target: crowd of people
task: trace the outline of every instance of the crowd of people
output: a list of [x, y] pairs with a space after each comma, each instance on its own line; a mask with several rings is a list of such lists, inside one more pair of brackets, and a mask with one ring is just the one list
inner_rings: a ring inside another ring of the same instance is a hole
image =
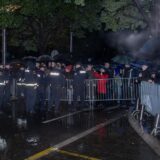
[[24, 109], [27, 114], [34, 114], [38, 109], [42, 112], [51, 111], [54, 105], [54, 110], [55, 114], [59, 114], [59, 110], [63, 92], [65, 91], [62, 89], [67, 87], [67, 92], [73, 92], [73, 103], [70, 107], [71, 110], [75, 110], [78, 104], [82, 108], [86, 107], [84, 92], [85, 94], [85, 80], [93, 80], [97, 79], [96, 88], [96, 94], [104, 96], [111, 89], [107, 87], [107, 83], [109, 79], [118, 78], [128, 78], [127, 83], [132, 77], [137, 79], [133, 82], [138, 84], [141, 81], [148, 81], [152, 83], [159, 83], [158, 72], [150, 70], [147, 64], [143, 64], [141, 69], [137, 69], [129, 64], [112, 66], [109, 62], [99, 65], [95, 65], [91, 64], [83, 65], [79, 62], [74, 64], [68, 64], [60, 63], [52, 61], [45, 62], [41, 61], [37, 61], [34, 63], [30, 61], [26, 61], [26, 62], [22, 64], [18, 63], [14, 63], [3, 66], [4, 65], [0, 65], [0, 111], [3, 111], [10, 101], [14, 98], [23, 98], [24, 102]]

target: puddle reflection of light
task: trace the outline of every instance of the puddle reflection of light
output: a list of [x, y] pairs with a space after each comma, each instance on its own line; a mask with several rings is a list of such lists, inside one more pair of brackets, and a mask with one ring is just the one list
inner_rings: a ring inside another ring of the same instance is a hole
[[7, 147], [7, 143], [5, 139], [1, 137], [0, 138], [0, 151], [4, 151]]
[[27, 128], [27, 120], [25, 119], [18, 118], [17, 120], [17, 124], [18, 128]]
[[39, 137], [37, 136], [31, 136], [27, 138], [26, 141], [33, 146], [37, 146], [39, 141]]
[[78, 147], [78, 151], [81, 152], [84, 150], [84, 143], [81, 143]]

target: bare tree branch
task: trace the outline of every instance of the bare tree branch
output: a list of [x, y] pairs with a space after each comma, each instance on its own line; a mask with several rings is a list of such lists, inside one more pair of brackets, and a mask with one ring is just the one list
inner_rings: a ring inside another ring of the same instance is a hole
[[143, 17], [145, 22], [149, 25], [147, 26], [150, 26], [150, 20], [148, 16], [146, 16], [146, 14], [142, 6], [139, 1], [140, 0], [132, 0], [140, 13]]
[[145, 22], [143, 18], [141, 18], [134, 16], [133, 15], [124, 13], [123, 15], [126, 17], [130, 18], [141, 21]]

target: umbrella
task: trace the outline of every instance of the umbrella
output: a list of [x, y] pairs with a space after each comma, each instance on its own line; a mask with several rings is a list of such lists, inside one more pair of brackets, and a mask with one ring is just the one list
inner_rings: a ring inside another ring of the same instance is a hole
[[43, 62], [47, 62], [52, 61], [52, 57], [48, 55], [42, 55], [38, 57], [37, 60]]
[[104, 69], [106, 73], [108, 71], [106, 67], [102, 65], [96, 65], [92, 68], [95, 69], [93, 70], [100, 71], [100, 69]]
[[139, 54], [147, 54], [154, 53], [158, 48], [159, 50], [160, 41], [160, 37], [154, 37], [150, 39], [146, 41], [146, 42], [142, 47], [139, 52], [141, 53]]
[[65, 54], [58, 54], [57, 56], [53, 57], [53, 61], [67, 64], [73, 64], [73, 61], [71, 55]]
[[23, 58], [23, 60], [25, 64], [25, 66], [30, 68], [34, 68], [37, 58], [33, 56], [27, 56]]
[[23, 62], [18, 60], [15, 60], [11, 62], [10, 65], [11, 67], [15, 69], [19, 69], [20, 67], [24, 67], [24, 63]]
[[132, 57], [125, 55], [118, 55], [114, 57], [113, 56], [112, 61], [120, 64], [130, 64], [134, 59]]
[[30, 56], [23, 57], [23, 60], [26, 61], [36, 61], [37, 59], [37, 57], [31, 56]]
[[135, 60], [137, 61], [133, 61], [131, 64], [137, 67], [142, 67], [140, 66], [145, 65], [152, 66], [153, 65], [152, 62], [145, 60]]
[[134, 62], [130, 64], [132, 65], [130, 66], [137, 68], [141, 68], [142, 65], [135, 62]]

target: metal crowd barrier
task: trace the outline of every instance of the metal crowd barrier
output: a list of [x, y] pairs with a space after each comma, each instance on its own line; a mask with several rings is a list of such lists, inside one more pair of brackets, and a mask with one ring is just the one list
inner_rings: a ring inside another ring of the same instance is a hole
[[[83, 101], [91, 107], [89, 108], [93, 108], [96, 103], [94, 102], [109, 101], [135, 101], [139, 95], [139, 92], [138, 83], [136, 83], [136, 78], [110, 78], [108, 79], [89, 79], [83, 80], [81, 84], [75, 84], [75, 82], [71, 79], [67, 79], [64, 84], [60, 87], [59, 86], [57, 91], [61, 93], [57, 95], [60, 95], [61, 101], [65, 101], [69, 104], [71, 104], [76, 101]], [[31, 84], [25, 84], [24, 82], [20, 82], [15, 79], [13, 79], [10, 83], [10, 91], [11, 99], [12, 99], [14, 103], [13, 107], [16, 104], [15, 100], [19, 100], [20, 97], [23, 97], [25, 100], [25, 94], [26, 88], [34, 87], [34, 92], [37, 92], [39, 87], [40, 87], [39, 84], [35, 83]], [[49, 102], [51, 98], [50, 93], [51, 93], [51, 89], [50, 85], [48, 85], [43, 93], [44, 94], [45, 102]], [[36, 101], [38, 101], [39, 96], [36, 96]], [[15, 113], [12, 114], [15, 115]], [[78, 96], [76, 95], [79, 94]], [[48, 104], [50, 103], [45, 103]]]
[[138, 96], [139, 88], [138, 90], [138, 85], [136, 82], [136, 78], [110, 78], [108, 79], [89, 79], [85, 81], [86, 86], [85, 84], [86, 89], [85, 98], [86, 101], [115, 101], [132, 100], [136, 100]]
[[151, 134], [156, 135], [160, 132], [159, 121], [160, 123], [160, 85], [152, 83], [146, 82], [141, 82], [140, 99], [142, 107], [141, 109], [140, 120], [141, 122], [143, 119], [143, 115], [145, 110], [146, 111], [153, 116], [157, 118], [156, 119], [154, 127], [151, 133]]
[[[138, 98], [139, 94], [139, 86], [137, 82], [136, 84], [136, 78], [130, 78], [132, 79], [126, 78], [110, 78], [108, 79], [86, 79], [84, 82], [84, 86], [82, 86], [83, 90], [82, 88], [79, 92], [84, 91], [83, 96], [84, 94], [84, 101], [91, 103], [95, 102], [106, 101], [134, 101]], [[61, 96], [62, 101], [68, 101], [69, 105], [70, 104], [74, 101], [74, 94], [76, 89], [76, 93], [77, 95], [77, 90], [76, 86], [74, 86], [73, 80], [66, 80], [65, 86], [62, 89], [62, 98]]]
[[[120, 101], [127, 100], [131, 101], [136, 100], [139, 94], [139, 90], [138, 83], [136, 83], [136, 78], [110, 78], [108, 79], [86, 79], [83, 84], [85, 86], [82, 86], [80, 91], [83, 91], [84, 101], [90, 102], [103, 101]], [[70, 105], [74, 100], [74, 94], [78, 92], [76, 86], [75, 87], [72, 79], [66, 79], [66, 81], [59, 91], [61, 96], [61, 101], [67, 101]], [[21, 90], [24, 86], [17, 82], [17, 86], [15, 88], [15, 86], [13, 87], [17, 90], [13, 93], [17, 95], [18, 95], [19, 90]], [[49, 85], [46, 89], [46, 99], [49, 99], [50, 90]]]
[[69, 105], [70, 104], [73, 102], [73, 80], [71, 79], [66, 79], [66, 81], [63, 87], [62, 88], [61, 94], [62, 92], [61, 97], [62, 95], [61, 100], [63, 101], [67, 101]]

